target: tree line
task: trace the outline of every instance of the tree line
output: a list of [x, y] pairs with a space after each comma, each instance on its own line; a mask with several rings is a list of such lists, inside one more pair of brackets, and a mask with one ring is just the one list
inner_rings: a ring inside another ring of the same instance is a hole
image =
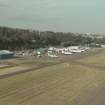
[[84, 34], [77, 34], [79, 35], [72, 33], [55, 32], [49, 31], [38, 31], [34, 30], [22, 29], [3, 27], [0, 27], [0, 49], [14, 50], [29, 49], [34, 49], [42, 47], [55, 46], [63, 46], [65, 47], [73, 45], [88, 45], [94, 43], [105, 44], [105, 38], [96, 38], [86, 37], [82, 35]]

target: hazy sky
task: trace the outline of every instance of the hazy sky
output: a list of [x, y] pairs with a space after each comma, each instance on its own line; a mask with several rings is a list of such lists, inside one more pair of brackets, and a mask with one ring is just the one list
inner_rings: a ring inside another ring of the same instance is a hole
[[76, 32], [94, 32], [105, 33], [105, 0], [0, 0], [0, 26], [7, 26], [21, 28], [30, 28], [40, 30], [48, 30], [57, 31]]

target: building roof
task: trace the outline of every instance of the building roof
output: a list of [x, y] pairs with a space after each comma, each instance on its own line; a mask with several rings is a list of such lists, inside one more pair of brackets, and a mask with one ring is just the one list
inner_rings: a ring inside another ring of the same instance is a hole
[[44, 48], [39, 48], [35, 51], [42, 53], [41, 54], [45, 52], [46, 49]]
[[13, 54], [13, 52], [6, 50], [0, 50], [0, 55], [7, 54]]

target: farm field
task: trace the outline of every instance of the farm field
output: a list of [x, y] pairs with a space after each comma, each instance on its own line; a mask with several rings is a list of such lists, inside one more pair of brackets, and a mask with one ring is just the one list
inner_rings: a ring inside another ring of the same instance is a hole
[[[0, 69], [0, 73], [6, 73], [15, 72], [15, 68], [18, 67], [26, 69], [28, 67], [32, 67], [30, 72], [27, 72], [21, 73], [17, 75], [16, 74], [8, 77], [2, 78], [0, 80], [0, 105], [88, 105], [88, 102], [92, 102], [87, 98], [90, 94], [94, 96], [91, 92], [96, 93], [92, 91], [96, 90], [102, 86], [104, 87], [105, 81], [105, 73], [104, 68], [105, 60], [104, 56], [105, 50], [98, 50], [91, 53], [77, 56], [75, 54], [75, 60], [73, 60], [73, 57], [69, 57], [58, 59], [42, 58], [33, 60], [32, 58], [16, 59], [8, 60], [8, 62], [14, 64], [15, 66], [8, 68], [6, 68]], [[93, 63], [97, 64], [101, 62], [99, 65], [100, 67], [95, 67]], [[94, 104], [89, 103], [89, 105], [100, 105], [92, 103]], [[21, 69], [17, 68], [17, 70], [24, 70], [22, 69]], [[36, 68], [37, 65], [39, 67], [41, 68]], [[40, 65], [45, 65], [43, 66], [40, 67]], [[103, 68], [101, 68], [102, 65]], [[2, 71], [4, 70], [5, 72]], [[100, 104], [103, 105], [105, 104]]]

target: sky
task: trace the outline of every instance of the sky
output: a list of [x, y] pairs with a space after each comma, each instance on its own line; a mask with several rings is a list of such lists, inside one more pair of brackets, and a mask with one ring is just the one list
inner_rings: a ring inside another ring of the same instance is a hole
[[0, 26], [4, 26], [18, 28], [22, 28], [40, 30], [46, 30], [64, 32], [75, 32], [82, 33], [80, 32], [91, 33], [105, 33], [105, 12], [104, 14], [105, 8], [105, 0], [0, 0]]

